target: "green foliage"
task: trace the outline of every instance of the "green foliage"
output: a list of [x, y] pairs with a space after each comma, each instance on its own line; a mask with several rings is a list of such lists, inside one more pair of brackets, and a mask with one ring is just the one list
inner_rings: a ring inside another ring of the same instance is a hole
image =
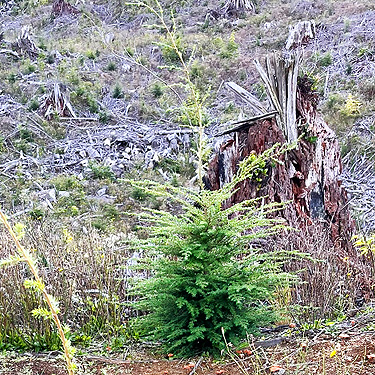
[[86, 50], [86, 55], [89, 59], [94, 60], [98, 57], [99, 57], [100, 53], [100, 51], [98, 50], [95, 51], [89, 50], [87, 52]]
[[116, 99], [120, 99], [124, 97], [124, 93], [122, 87], [118, 84], [117, 83], [113, 90], [112, 97]]
[[[174, 39], [175, 45], [171, 45], [168, 40], [168, 38], [163, 38], [161, 42], [159, 43], [158, 44], [161, 49], [162, 55], [166, 63], [171, 64], [180, 64], [181, 62], [181, 56], [185, 59], [186, 53], [186, 46], [182, 39], [181, 35], [174, 35], [175, 41]], [[180, 56], [178, 52], [177, 54], [177, 50], [182, 54]]]
[[341, 113], [346, 116], [352, 116], [359, 115], [361, 110], [362, 104], [361, 102], [355, 99], [351, 93], [349, 93], [344, 106], [341, 110]]
[[89, 161], [89, 166], [92, 176], [93, 179], [97, 179], [101, 180], [106, 179], [113, 181], [115, 180], [115, 176], [113, 172], [109, 166], [103, 165], [99, 163], [94, 161]]
[[100, 122], [105, 124], [106, 122], [107, 124], [110, 119], [110, 116], [108, 112], [104, 111], [100, 111], [99, 114], [99, 120]]
[[55, 187], [58, 191], [62, 191], [81, 190], [82, 188], [82, 183], [78, 180], [76, 176], [72, 175], [60, 175], [51, 180], [51, 182]]
[[52, 329], [48, 329], [42, 334], [35, 332], [28, 333], [24, 331], [12, 329], [8, 329], [8, 327], [2, 327], [2, 329], [0, 332], [0, 350], [15, 350], [23, 352], [26, 351], [32, 351], [36, 353], [46, 351], [54, 351], [61, 350], [62, 348], [61, 340], [58, 333]]
[[[11, 255], [12, 260], [17, 260], [25, 263], [32, 278], [24, 280], [23, 284], [26, 289], [30, 289], [36, 293], [40, 298], [44, 300], [44, 307], [37, 307], [33, 309], [32, 314], [37, 317], [49, 320], [54, 323], [58, 333], [56, 333], [54, 337], [58, 337], [60, 342], [55, 349], [58, 349], [60, 345], [63, 347], [66, 366], [69, 375], [73, 375], [75, 369], [75, 365], [72, 361], [75, 350], [72, 346], [70, 341], [66, 338], [66, 334], [69, 330], [67, 326], [62, 325], [58, 315], [60, 313], [58, 302], [52, 295], [47, 292], [44, 281], [39, 275], [39, 266], [32, 252], [22, 246], [20, 240], [25, 236], [25, 227], [22, 223], [18, 223], [12, 227], [9, 223], [5, 214], [0, 209], [0, 219], [10, 236], [16, 248], [16, 255]], [[0, 263], [4, 267], [11, 265], [6, 262], [0, 262]], [[2, 331], [6, 332], [6, 328], [2, 323]], [[0, 346], [3, 339], [2, 335], [0, 332]]]
[[107, 64], [106, 70], [109, 71], [115, 71], [117, 70], [117, 66], [115, 62], [111, 61]]
[[0, 153], [4, 152], [6, 147], [5, 144], [5, 140], [4, 136], [0, 135]]
[[156, 82], [156, 83], [152, 85], [151, 90], [150, 90], [152, 94], [155, 98], [159, 98], [164, 94], [164, 90], [162, 85], [160, 83]]
[[323, 67], [327, 67], [331, 65], [333, 61], [332, 55], [330, 52], [326, 52], [326, 53], [322, 55], [318, 55], [317, 57], [317, 61], [319, 65], [319, 66]]
[[235, 41], [235, 34], [233, 31], [228, 41], [221, 46], [220, 52], [219, 54], [221, 58], [226, 59], [230, 59], [234, 58], [238, 56], [238, 50], [239, 46], [238, 45]]
[[24, 74], [30, 74], [36, 72], [37, 68], [37, 66], [33, 63], [32, 63], [28, 60], [26, 60], [26, 64], [24, 68]]
[[144, 191], [145, 190], [137, 187], [134, 187], [131, 193], [131, 197], [136, 200], [143, 202], [144, 201], [151, 196], [150, 194]]
[[28, 142], [33, 142], [34, 139], [33, 134], [25, 125], [20, 125], [18, 128], [19, 138]]
[[[206, 96], [202, 96], [199, 91], [195, 91], [194, 95], [189, 95], [188, 97], [180, 108], [179, 114], [177, 120], [182, 124], [187, 126], [196, 127], [203, 126], [203, 127], [207, 126], [209, 122], [209, 118], [205, 108], [204, 104], [207, 98]], [[197, 106], [199, 106], [199, 111], [197, 111]]]
[[36, 111], [39, 107], [39, 102], [36, 98], [32, 99], [29, 103], [28, 109], [31, 111]]
[[247, 178], [255, 178], [264, 167], [266, 160], [275, 159], [275, 148], [271, 148], [263, 156], [248, 158], [241, 163], [238, 174], [233, 181], [218, 191], [210, 191], [202, 190], [198, 192], [183, 188], [167, 187], [150, 181], [142, 182], [132, 181], [132, 184], [148, 193], [163, 196], [180, 208], [180, 215], [158, 210], [148, 210], [139, 216], [148, 226], [149, 238], [137, 241], [137, 246], [149, 251], [154, 256], [151, 260], [152, 278], [142, 281], [135, 285], [134, 292], [142, 296], [136, 307], [149, 313], [140, 319], [140, 326], [144, 334], [163, 341], [166, 350], [181, 355], [192, 355], [198, 352], [219, 352], [224, 346], [221, 331], [224, 327], [228, 340], [235, 344], [250, 332], [255, 333], [258, 327], [273, 322], [277, 315], [271, 304], [277, 288], [288, 283], [291, 279], [291, 275], [280, 271], [285, 254], [280, 252], [264, 253], [250, 245], [253, 240], [266, 237], [277, 232], [280, 226], [284, 228], [280, 220], [267, 218], [269, 213], [282, 207], [282, 203], [259, 206], [259, 200], [246, 201], [224, 209], [224, 204], [233, 193], [237, 184]]

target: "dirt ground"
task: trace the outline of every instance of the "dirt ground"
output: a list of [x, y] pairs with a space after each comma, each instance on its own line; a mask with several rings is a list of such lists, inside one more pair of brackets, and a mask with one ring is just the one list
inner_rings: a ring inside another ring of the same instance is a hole
[[[299, 338], [275, 347], [269, 348], [258, 347], [245, 349], [240, 352], [234, 352], [219, 361], [210, 358], [174, 359], [158, 359], [151, 357], [140, 360], [125, 360], [118, 357], [91, 356], [79, 357], [77, 375], [118, 375], [122, 374], [145, 375], [236, 375], [244, 374], [256, 375], [273, 373], [279, 375], [321, 375], [364, 375], [375, 374], [375, 332], [347, 332], [335, 337], [328, 337], [322, 334], [309, 339]], [[48, 354], [38, 355], [29, 354], [21, 355], [10, 354], [0, 357], [0, 375], [62, 375], [67, 373], [62, 360]]]

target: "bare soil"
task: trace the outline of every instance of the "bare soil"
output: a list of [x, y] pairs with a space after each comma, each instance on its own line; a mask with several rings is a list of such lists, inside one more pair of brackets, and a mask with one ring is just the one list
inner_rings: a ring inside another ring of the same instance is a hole
[[[279, 374], [309, 375], [314, 374], [337, 375], [360, 375], [375, 374], [375, 332], [349, 332], [336, 338], [323, 335], [310, 339], [293, 339], [292, 342], [271, 348], [259, 348], [252, 350], [252, 354], [247, 353], [232, 353], [232, 359], [228, 356], [220, 361], [209, 358], [176, 359], [169, 360], [152, 357], [140, 360], [126, 360], [114, 357], [95, 356], [79, 358], [77, 374], [88, 375], [104, 374], [109, 375], [121, 374], [144, 375], [190, 375], [194, 373], [198, 375], [234, 375], [247, 374], [251, 375], [272, 373]], [[63, 361], [52, 356], [27, 354], [29, 355], [0, 357], [0, 375], [62, 375], [67, 373]], [[194, 366], [199, 362], [194, 371]]]

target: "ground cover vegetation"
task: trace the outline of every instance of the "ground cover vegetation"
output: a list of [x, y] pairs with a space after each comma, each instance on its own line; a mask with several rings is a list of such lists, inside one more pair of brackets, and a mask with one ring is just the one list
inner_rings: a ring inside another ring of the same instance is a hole
[[[291, 300], [294, 290], [303, 291], [304, 285], [293, 287], [297, 277], [283, 271], [283, 263], [288, 254], [281, 252], [264, 253], [252, 242], [274, 234], [283, 226], [266, 215], [279, 207], [274, 205], [259, 208], [259, 202], [247, 202], [222, 211], [221, 206], [235, 188], [235, 182], [217, 193], [202, 190], [202, 178], [211, 147], [210, 138], [225, 122], [252, 114], [240, 100], [224, 89], [223, 81], [233, 80], [263, 99], [266, 90], [257, 78], [251, 60], [284, 45], [289, 25], [301, 19], [314, 19], [318, 26], [317, 43], [306, 47], [302, 73], [310, 77], [321, 96], [320, 109], [340, 137], [345, 162], [353, 172], [359, 158], [365, 158], [369, 167], [373, 160], [374, 88], [372, 65], [374, 45], [370, 30], [375, 18], [373, 5], [370, 1], [355, 5], [347, 1], [262, 1], [252, 2], [256, 11], [239, 11], [236, 16], [215, 19], [207, 16], [209, 10], [222, 8], [217, 1], [187, 1], [176, 3], [168, 1], [139, 3], [137, 7], [122, 2], [97, 0], [75, 3], [79, 13], [51, 17], [52, 1], [0, 1], [1, 16], [4, 26], [0, 38], [0, 114], [1, 122], [0, 153], [0, 194], [2, 206], [12, 224], [21, 222], [26, 226], [22, 243], [36, 262], [48, 293], [57, 297], [61, 321], [70, 325], [70, 331], [65, 334], [81, 354], [136, 359], [141, 355], [140, 343], [148, 336], [163, 344], [158, 353], [189, 356], [204, 352], [219, 353], [222, 349], [236, 363], [251, 357], [251, 369], [242, 368], [241, 373], [264, 373], [276, 359], [251, 346], [254, 339], [246, 334], [259, 334], [258, 328], [293, 321], [298, 327], [287, 327], [287, 335], [300, 334], [295, 371], [307, 374], [309, 354], [323, 358], [314, 370], [329, 374], [324, 361], [335, 367], [334, 374], [359, 373], [364, 362], [348, 361], [334, 341], [319, 351], [314, 340], [306, 349], [302, 345], [310, 332], [319, 329], [330, 335], [345, 318], [355, 302], [348, 296], [347, 280], [337, 280], [329, 269], [335, 263], [311, 262], [301, 273], [321, 275], [308, 307]], [[5, 354], [0, 360], [8, 364], [8, 353], [14, 350], [39, 352], [62, 350], [61, 341], [51, 320], [31, 313], [44, 306], [40, 295], [24, 286], [32, 276], [23, 262], [2, 269], [0, 276], [0, 348]], [[37, 58], [12, 46], [24, 25], [30, 25], [30, 34], [38, 50]], [[58, 82], [60, 91], [75, 111], [76, 119], [53, 102], [50, 116], [45, 116], [45, 104]], [[248, 178], [267, 160], [278, 156], [271, 153], [243, 162], [249, 168], [237, 179]], [[372, 239], [368, 234], [356, 241], [368, 262], [374, 269]], [[14, 245], [3, 227], [1, 231], [1, 259], [14, 254]], [[180, 131], [176, 149], [169, 131], [177, 126]], [[371, 331], [374, 327], [367, 321], [360, 325], [362, 331]], [[319, 257], [325, 259], [327, 249], [319, 242]], [[362, 358], [371, 353], [372, 345], [366, 344], [365, 352], [357, 355]], [[169, 371], [186, 374], [188, 370], [176, 366]], [[303, 244], [300, 251], [307, 251], [318, 244]], [[222, 370], [236, 373], [241, 367], [236, 365]], [[160, 369], [141, 369], [141, 373], [159, 373]], [[153, 135], [154, 129], [161, 130], [148, 142], [142, 141]], [[184, 142], [183, 134], [188, 134], [189, 144]], [[257, 355], [252, 357], [243, 350], [250, 350]], [[79, 369], [89, 373], [90, 365]], [[18, 57], [8, 53], [16, 50]], [[173, 360], [165, 366], [175, 366]]]

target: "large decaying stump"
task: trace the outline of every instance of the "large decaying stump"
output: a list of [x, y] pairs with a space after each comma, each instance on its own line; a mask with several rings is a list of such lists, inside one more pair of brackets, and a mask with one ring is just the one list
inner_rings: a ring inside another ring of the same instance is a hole
[[[227, 204], [231, 204], [248, 199], [263, 196], [270, 202], [293, 202], [282, 213], [283, 217], [291, 224], [301, 227], [312, 224], [314, 220], [329, 221], [334, 241], [348, 241], [354, 228], [347, 206], [347, 200], [345, 191], [342, 187], [339, 177], [342, 171], [342, 167], [339, 144], [334, 132], [330, 129], [316, 110], [317, 99], [315, 94], [311, 92], [311, 85], [307, 79], [301, 79], [298, 84], [297, 95], [297, 108], [298, 136], [303, 136], [298, 143], [298, 147], [284, 156], [283, 163], [275, 166], [269, 165], [268, 173], [261, 182], [245, 181]], [[286, 138], [277, 123], [276, 117], [254, 121], [244, 122], [243, 129], [233, 133], [233, 138], [228, 140], [221, 146], [219, 151], [211, 162], [206, 181], [207, 185], [212, 189], [218, 189], [226, 183], [230, 181], [237, 168], [239, 162], [252, 153], [260, 154], [276, 143], [286, 143]]]
[[65, 15], [76, 15], [80, 13], [79, 9], [68, 2], [64, 0], [54, 0], [52, 7], [52, 10], [51, 15], [56, 18]]
[[[339, 280], [344, 289], [351, 293], [353, 300], [369, 292], [369, 271], [366, 265], [352, 245], [350, 240], [355, 227], [348, 208], [347, 194], [341, 184], [340, 177], [342, 166], [338, 139], [317, 111], [317, 96], [311, 89], [311, 83], [307, 77], [300, 78], [294, 82], [294, 76], [298, 70], [294, 61], [288, 56], [288, 62], [273, 59], [266, 64], [267, 68], [260, 73], [266, 75], [266, 69], [272, 74], [264, 78], [268, 79], [270, 104], [276, 111], [243, 122], [232, 131], [228, 130], [221, 134], [231, 134], [223, 142], [210, 164], [206, 179], [206, 185], [211, 189], [218, 189], [231, 179], [236, 172], [239, 162], [252, 153], [259, 154], [277, 143], [284, 143], [298, 138], [298, 146], [282, 157], [282, 163], [268, 166], [268, 171], [261, 181], [245, 181], [227, 203], [229, 205], [248, 199], [264, 197], [264, 202], [291, 202], [279, 214], [291, 226], [299, 230], [293, 234], [288, 234], [288, 240], [283, 243], [284, 248], [307, 251], [316, 256], [315, 249], [324, 245], [319, 258], [326, 261], [330, 256], [330, 271], [324, 271], [333, 275], [333, 281], [317, 280], [321, 275], [314, 276], [317, 284], [328, 283], [333, 285], [315, 285], [321, 292], [329, 294], [333, 298], [339, 286], [335, 284]], [[297, 296], [306, 304], [311, 297], [311, 280], [305, 280], [310, 285], [306, 287], [306, 297]], [[328, 301], [317, 301], [313, 304], [321, 303], [326, 306]], [[281, 235], [277, 240], [282, 243]], [[301, 236], [305, 245], [301, 245]], [[281, 66], [281, 71], [276, 69]], [[312, 275], [306, 275], [307, 279]], [[275, 81], [272, 85], [271, 79]]]
[[19, 35], [18, 36], [16, 41], [12, 44], [13, 49], [17, 51], [19, 55], [26, 56], [30, 58], [31, 60], [35, 60], [38, 58], [39, 54], [39, 49], [36, 45], [32, 37], [31, 38], [30, 27], [28, 26], [23, 26]]

